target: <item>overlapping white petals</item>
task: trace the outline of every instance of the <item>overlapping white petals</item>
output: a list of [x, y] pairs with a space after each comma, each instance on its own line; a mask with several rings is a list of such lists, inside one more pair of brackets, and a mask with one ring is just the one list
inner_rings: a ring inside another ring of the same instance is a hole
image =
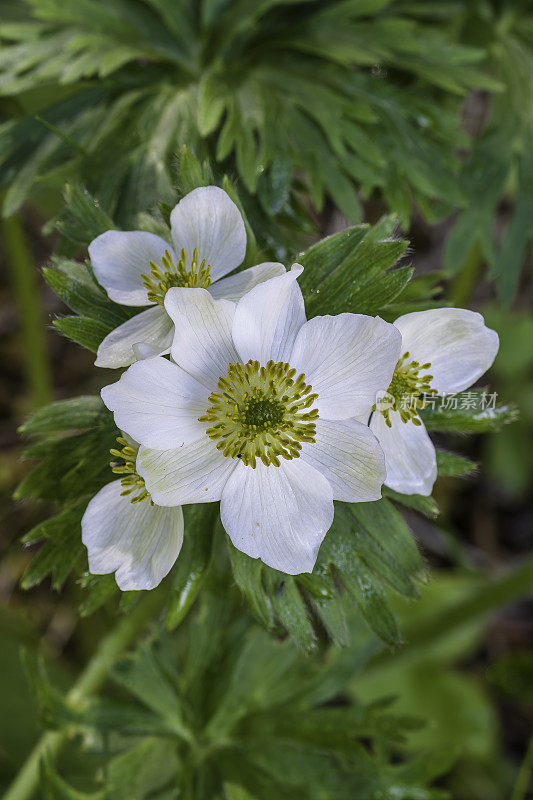
[[205, 432], [202, 437], [179, 448], [162, 451], [141, 447], [138, 454], [137, 465], [138, 472], [145, 480], [147, 488], [155, 502], [163, 506], [171, 506], [201, 502], [211, 502], [219, 500], [226, 482], [236, 466], [235, 459], [225, 458]]
[[208, 290], [215, 299], [224, 299], [237, 302], [248, 292], [257, 285], [272, 278], [285, 274], [286, 270], [284, 265], [278, 262], [263, 262], [228, 277], [222, 278], [209, 286]]
[[454, 308], [442, 308], [409, 313], [399, 318], [394, 323], [403, 336], [402, 352], [409, 352], [411, 360], [416, 360], [421, 364], [429, 362], [431, 366], [429, 371], [433, 377], [431, 385], [439, 394], [460, 392], [468, 388], [490, 368], [497, 354], [499, 345], [498, 333], [486, 327], [482, 315], [469, 310]]
[[312, 318], [299, 331], [289, 360], [291, 365], [306, 376], [306, 380], [318, 395], [316, 403], [321, 419], [344, 419], [369, 413], [378, 391], [389, 385], [401, 348], [401, 336], [396, 328], [378, 317], [344, 313], [336, 316], [324, 316]]
[[[312, 571], [322, 541], [334, 518], [333, 498], [353, 502], [378, 500], [385, 473], [383, 452], [371, 430], [351, 417], [370, 413], [377, 391], [388, 385], [402, 348], [399, 330], [380, 319], [350, 314], [317, 318], [306, 323], [303, 297], [296, 280], [303, 268], [295, 264], [289, 273], [276, 263], [255, 267], [250, 278], [256, 284], [236, 302], [214, 298], [213, 289], [171, 288], [165, 296], [165, 309], [175, 326], [171, 362], [155, 357], [132, 365], [118, 383], [102, 390], [104, 401], [114, 412], [117, 425], [141, 443], [135, 466], [154, 502], [163, 507], [220, 500], [222, 524], [238, 549], [276, 569], [291, 574]], [[207, 434], [208, 425], [198, 421], [208, 411], [209, 396], [230, 365], [254, 359], [265, 365], [269, 360], [287, 362], [305, 377], [319, 397], [315, 442], [304, 443], [299, 457], [266, 467], [258, 458], [255, 469], [235, 457], [225, 457]], [[225, 291], [243, 292], [244, 282], [229, 278]], [[258, 283], [272, 270], [275, 275]]]
[[377, 439], [367, 426], [355, 420], [326, 420], [318, 419], [316, 427], [315, 444], [303, 443], [300, 457], [327, 478], [332, 487], [334, 500], [353, 502], [375, 501], [381, 497], [381, 487], [385, 479], [385, 459]]
[[198, 250], [200, 260], [205, 260], [211, 267], [211, 280], [214, 281], [226, 275], [242, 263], [246, 249], [246, 231], [240, 211], [225, 191], [215, 186], [196, 188], [188, 194], [175, 206], [170, 217], [172, 239], [177, 253], [185, 249], [189, 264], [194, 250]]
[[377, 438], [385, 454], [386, 472], [385, 484], [396, 491], [405, 494], [418, 494], [426, 496], [430, 495], [437, 476], [436, 451], [424, 425], [415, 426], [411, 421], [403, 423], [398, 411], [390, 411], [391, 427], [388, 427], [382, 414], [378, 412], [373, 414], [370, 423], [370, 428]]
[[116, 302], [128, 306], [142, 306], [151, 305], [141, 275], [150, 272], [150, 260], [160, 267], [165, 250], [173, 251], [169, 244], [160, 237], [152, 233], [141, 231], [124, 231], [108, 230], [92, 241], [88, 248], [92, 266], [96, 279], [106, 290], [110, 298]]
[[332, 489], [327, 479], [317, 470], [299, 457], [291, 461], [283, 461], [279, 468], [266, 467], [260, 463], [254, 470], [239, 462], [232, 473], [223, 490], [220, 510], [222, 523], [236, 548], [254, 558], [259, 558], [270, 567], [289, 574], [295, 574], [312, 571], [322, 541], [333, 520], [334, 509], [332, 499]]
[[101, 393], [104, 403], [113, 412], [117, 426], [145, 446], [161, 449], [180, 447], [184, 444], [195, 441], [204, 434], [205, 428], [198, 421], [198, 417], [206, 411], [208, 392], [195, 378], [176, 365], [161, 357], [156, 357], [134, 363], [121, 377], [119, 381], [103, 388]]
[[228, 364], [240, 361], [233, 343], [231, 333], [236, 304], [227, 300], [215, 300], [206, 289], [174, 288], [168, 291], [165, 297], [165, 309], [175, 324], [175, 332], [171, 350], [173, 360], [210, 390], [215, 388], [219, 378], [227, 372]]
[[149, 500], [138, 503], [131, 503], [129, 497], [120, 496], [123, 489], [121, 481], [117, 480], [105, 486], [89, 503], [82, 520], [82, 541], [87, 548], [90, 572], [94, 574], [105, 574], [115, 572], [116, 583], [122, 591], [153, 589], [167, 575], [179, 554], [183, 539], [183, 514], [181, 508], [163, 508], [152, 505]]
[[141, 358], [162, 354], [169, 351], [173, 336], [173, 323], [163, 307], [157, 305], [144, 310], [116, 328], [104, 338], [97, 351], [96, 366], [108, 368], [116, 368], [128, 366]]
[[289, 272], [257, 285], [238, 302], [235, 313], [232, 332], [234, 343], [244, 364], [251, 359], [257, 360], [264, 365], [271, 359], [276, 362], [289, 360], [293, 344], [300, 329], [306, 320], [303, 296], [296, 280], [303, 270], [302, 265], [294, 264]]

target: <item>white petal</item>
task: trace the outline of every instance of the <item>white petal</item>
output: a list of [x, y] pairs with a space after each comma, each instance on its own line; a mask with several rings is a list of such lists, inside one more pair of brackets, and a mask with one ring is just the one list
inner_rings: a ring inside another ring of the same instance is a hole
[[138, 442], [147, 446], [161, 449], [179, 447], [184, 443], [197, 440], [206, 428], [197, 419], [206, 411], [208, 404], [206, 389], [180, 367], [160, 356], [137, 362], [128, 368], [119, 381], [103, 388], [101, 394], [104, 403], [113, 412], [116, 424]]
[[167, 346], [162, 350], [157, 346], [140, 342], [133, 345], [133, 350], [137, 360], [143, 360], [160, 355], [166, 355], [170, 354], [170, 346], [173, 336], [173, 326], [172, 324], [169, 336], [167, 340]]
[[254, 470], [240, 462], [229, 479], [223, 491], [220, 510], [222, 523], [236, 548], [254, 558], [259, 558], [268, 566], [289, 574], [296, 574], [312, 571], [322, 541], [333, 520], [332, 488], [326, 478], [302, 459], [298, 458], [284, 463], [279, 467], [266, 467], [260, 462]]
[[483, 317], [478, 313], [464, 309], [448, 308], [440, 308], [407, 314], [397, 319], [394, 324], [401, 332], [403, 341], [402, 352], [408, 351], [412, 359], [422, 364], [430, 362], [432, 367], [427, 371], [434, 377], [430, 384], [440, 393], [455, 393], [468, 388], [492, 365], [498, 351], [499, 337], [495, 331], [485, 326]]
[[[136, 315], [115, 329], [103, 339], [98, 349], [95, 365], [100, 367], [115, 368], [128, 366], [141, 358], [163, 354], [170, 346], [172, 341], [173, 323], [163, 307], [157, 305]], [[143, 344], [148, 350], [143, 349]]]
[[206, 289], [193, 288], [173, 288], [168, 291], [165, 297], [165, 308], [176, 326], [171, 351], [173, 360], [186, 370], [211, 391], [215, 388], [219, 378], [226, 375], [228, 364], [240, 361], [232, 340], [231, 331], [236, 304], [226, 300], [215, 300]]
[[390, 412], [392, 427], [388, 428], [382, 413], [373, 413], [369, 427], [377, 437], [385, 454], [386, 476], [385, 484], [397, 492], [408, 494], [430, 495], [437, 476], [436, 454], [435, 449], [423, 424], [417, 427], [410, 421], [403, 423], [398, 412]]
[[183, 539], [183, 514], [181, 508], [162, 508], [152, 505], [148, 500], [138, 503], [131, 503], [129, 496], [121, 496], [123, 488], [119, 479], [107, 485], [89, 502], [82, 520], [82, 540], [88, 551], [89, 569], [92, 574], [105, 574], [116, 571], [116, 582], [122, 591], [154, 589], [169, 572], [179, 554]]
[[145, 306], [150, 304], [141, 276], [142, 273], [150, 273], [150, 260], [159, 266], [165, 250], [173, 251], [172, 247], [160, 237], [152, 233], [141, 231], [121, 231], [109, 230], [99, 236], [90, 243], [88, 250], [95, 277], [106, 290], [111, 299], [123, 305], [134, 306]]
[[296, 280], [304, 269], [296, 263], [290, 271], [259, 284], [244, 296], [237, 304], [233, 325], [233, 340], [243, 362], [254, 359], [264, 365], [271, 359], [275, 361], [288, 361], [297, 333], [306, 321], [303, 297]]
[[333, 421], [318, 419], [314, 444], [304, 443], [302, 447], [301, 458], [311, 465], [327, 478], [333, 489], [333, 498], [340, 501], [355, 502], [375, 501], [381, 497], [381, 487], [385, 479], [385, 458], [377, 439], [367, 426], [353, 420]]
[[196, 188], [185, 196], [174, 208], [170, 217], [172, 237], [177, 254], [184, 248], [189, 264], [194, 248], [198, 250], [200, 261], [204, 259], [211, 267], [211, 280], [214, 281], [230, 272], [242, 263], [246, 249], [246, 231], [240, 211], [225, 191], [215, 186]]
[[210, 285], [208, 290], [215, 299], [225, 299], [236, 302], [256, 285], [277, 276], [284, 275], [286, 271], [283, 264], [276, 262], [264, 262], [231, 276], [221, 279]]
[[154, 501], [163, 506], [172, 506], [193, 503], [219, 501], [224, 485], [237, 464], [236, 459], [228, 458], [222, 455], [210, 438], [204, 433], [203, 437], [176, 449], [162, 451], [143, 447], [139, 449], [136, 465], [137, 471], [145, 480], [146, 486]]
[[388, 387], [401, 350], [401, 339], [396, 328], [377, 317], [347, 313], [334, 316], [316, 317], [307, 322], [300, 330], [289, 360], [292, 367], [305, 374], [307, 382], [318, 395], [316, 403], [320, 416], [329, 419], [343, 419], [361, 416], [370, 412], [378, 391]]

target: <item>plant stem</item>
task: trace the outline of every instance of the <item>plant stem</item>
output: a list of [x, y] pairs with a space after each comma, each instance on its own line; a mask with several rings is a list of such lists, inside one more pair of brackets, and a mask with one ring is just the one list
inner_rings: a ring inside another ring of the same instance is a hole
[[[129, 615], [121, 619], [117, 626], [103, 640], [93, 657], [67, 695], [68, 701], [74, 704], [81, 704], [102, 687], [112, 666], [129, 645], [136, 640], [146, 627], [149, 621], [162, 609], [167, 597], [168, 587], [164, 584], [147, 593]], [[2, 800], [29, 800], [38, 786], [41, 760], [45, 756], [56, 757], [68, 738], [68, 731], [49, 731], [42, 736], [27, 759]]]
[[51, 377], [48, 356], [46, 351], [38, 289], [37, 276], [22, 224], [19, 218], [15, 216], [2, 220], [1, 224], [8, 268], [11, 273], [13, 288], [18, 309], [24, 356], [23, 360], [32, 406], [39, 407], [48, 403], [52, 400]]
[[511, 800], [524, 800], [527, 794], [530, 777], [533, 767], [533, 735], [530, 739], [528, 747], [517, 777], [511, 798]]
[[454, 306], [459, 307], [466, 307], [469, 303], [472, 294], [475, 288], [483, 262], [483, 254], [480, 245], [476, 244], [472, 249], [466, 261], [464, 266], [454, 279], [450, 288], [450, 297]]

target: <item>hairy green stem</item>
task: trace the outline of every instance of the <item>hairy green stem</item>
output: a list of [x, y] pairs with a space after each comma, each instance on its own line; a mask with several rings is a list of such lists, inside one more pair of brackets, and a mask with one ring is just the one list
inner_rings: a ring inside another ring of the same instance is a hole
[[32, 256], [28, 247], [23, 227], [18, 216], [2, 220], [1, 225], [8, 268], [10, 272], [19, 315], [23, 346], [23, 360], [32, 406], [38, 407], [46, 404], [52, 400], [51, 377], [48, 355], [46, 351], [36, 271], [34, 267]]
[[[130, 644], [136, 640], [146, 627], [149, 622], [162, 608], [167, 598], [168, 587], [164, 584], [145, 595], [129, 615], [121, 619], [117, 626], [103, 639], [93, 657], [67, 695], [68, 700], [74, 704], [81, 704], [102, 687], [113, 665]], [[44, 756], [53, 757], [57, 756], [69, 736], [66, 731], [49, 731], [42, 736], [29, 756], [2, 800], [29, 800], [38, 786], [41, 762]]]

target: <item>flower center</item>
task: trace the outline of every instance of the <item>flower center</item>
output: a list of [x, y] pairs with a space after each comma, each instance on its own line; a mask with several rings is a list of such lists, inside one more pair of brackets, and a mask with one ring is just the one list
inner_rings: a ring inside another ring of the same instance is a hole
[[431, 367], [430, 362], [420, 365], [418, 361], [409, 360], [409, 352], [405, 352], [398, 361], [390, 384], [386, 392], [377, 405], [378, 409], [385, 419], [387, 426], [391, 428], [390, 411], [398, 411], [402, 422], [406, 423], [410, 420], [416, 425], [421, 425], [421, 421], [418, 416], [418, 411], [428, 406], [429, 400], [426, 396], [436, 394], [436, 390], [432, 389], [430, 385], [433, 376], [429, 374], [421, 375], [420, 372]]
[[206, 288], [211, 284], [210, 272], [211, 266], [206, 264], [205, 258], [200, 264], [198, 250], [194, 248], [191, 263], [187, 270], [187, 255], [185, 250], [181, 250], [179, 262], [174, 263], [170, 251], [166, 250], [162, 258], [162, 270], [152, 260], [150, 264], [150, 274], [142, 274], [143, 284], [148, 291], [148, 298], [150, 302], [154, 302], [160, 305], [164, 305], [164, 298], [167, 291], [173, 287]]
[[245, 364], [240, 363], [228, 365], [227, 375], [219, 378], [216, 389], [209, 397], [210, 407], [198, 421], [212, 423], [206, 432], [226, 457], [240, 458], [245, 465], [255, 468], [258, 458], [266, 465], [280, 466], [280, 457], [288, 460], [299, 457], [303, 442], [315, 443], [317, 409], [311, 407], [319, 395], [311, 393], [312, 387], [306, 384], [304, 374], [296, 375], [296, 370], [287, 363], [270, 361], [263, 367], [258, 361], [250, 360]]
[[128, 496], [138, 491], [139, 494], [130, 498], [131, 503], [142, 502], [150, 498], [150, 504], [154, 505], [149, 493], [145, 487], [145, 481], [136, 471], [135, 465], [138, 449], [133, 446], [123, 437], [117, 437], [117, 441], [122, 447], [120, 450], [113, 448], [109, 451], [113, 456], [121, 460], [122, 464], [115, 461], [110, 463], [110, 467], [115, 474], [122, 475], [121, 482], [124, 489], [121, 493], [122, 496]]

